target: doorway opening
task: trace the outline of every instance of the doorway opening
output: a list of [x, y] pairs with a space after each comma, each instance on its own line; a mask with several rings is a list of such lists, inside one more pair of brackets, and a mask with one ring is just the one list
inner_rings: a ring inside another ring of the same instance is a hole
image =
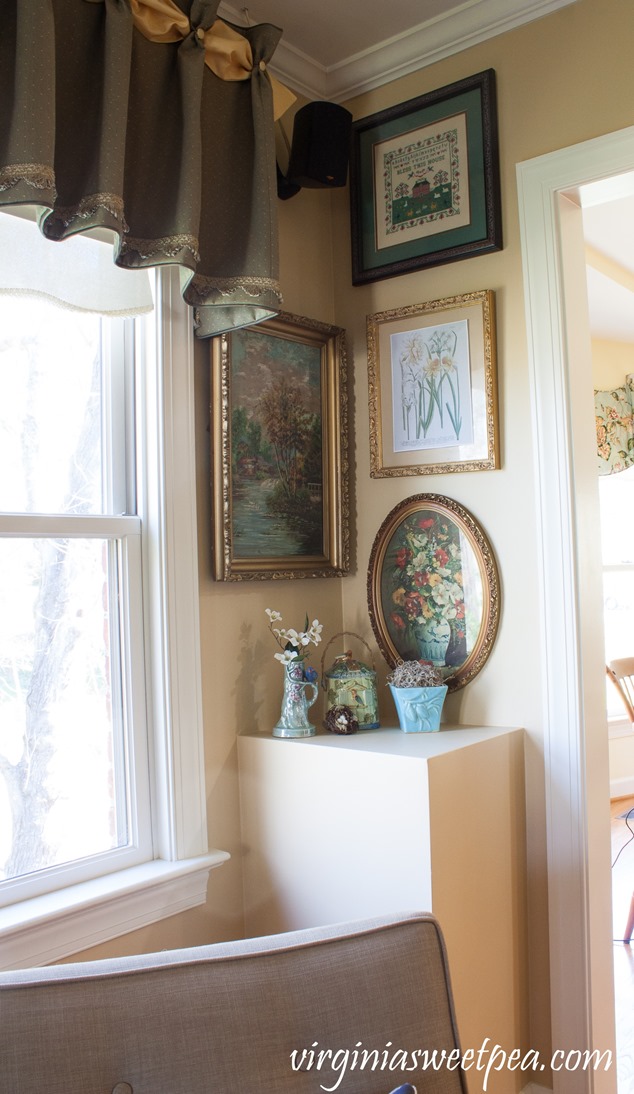
[[[628, 175], [609, 180], [608, 201], [602, 201], [602, 184], [595, 183], [579, 191], [584, 233], [594, 399], [603, 599], [602, 617], [606, 666], [616, 659], [634, 657], [634, 249], [634, 199], [626, 191], [633, 187]], [[608, 743], [611, 832], [611, 879], [617, 1084], [620, 1094], [630, 1091], [634, 1061], [634, 957], [626, 941], [634, 875], [634, 728], [618, 687], [606, 673], [604, 729]], [[615, 189], [623, 194], [613, 198]]]
[[[583, 535], [589, 521], [598, 522], [589, 321], [579, 304], [585, 295], [585, 259], [579, 188], [634, 172], [634, 127], [517, 165], [517, 173], [537, 470], [538, 543], [541, 562], [540, 587], [544, 666], [544, 746], [546, 787], [552, 1030], [554, 1043], [614, 1050], [614, 1016], [604, 1002], [613, 995], [611, 901], [605, 897], [610, 892], [608, 751], [605, 730], [604, 653], [595, 622], [603, 610], [596, 575], [601, 567], [598, 537]], [[554, 1075], [556, 1094], [613, 1093], [616, 1088], [615, 1072], [602, 1076]]]

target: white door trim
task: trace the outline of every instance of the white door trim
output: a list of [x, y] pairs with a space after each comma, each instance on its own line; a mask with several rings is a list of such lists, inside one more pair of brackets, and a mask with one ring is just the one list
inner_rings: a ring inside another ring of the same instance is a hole
[[[593, 818], [592, 790], [586, 732], [583, 652], [580, 628], [579, 541], [576, 524], [575, 455], [568, 363], [569, 332], [566, 323], [560, 207], [563, 193], [586, 183], [634, 170], [634, 127], [518, 164], [517, 171], [536, 467], [543, 672], [544, 763], [546, 784], [550, 954], [553, 1048], [611, 1047], [595, 1044], [599, 1029], [606, 1036], [605, 994], [599, 999], [600, 964], [596, 958], [601, 945], [592, 894], [594, 864], [590, 849]], [[614, 1069], [608, 1077], [577, 1072], [554, 1075], [557, 1094], [615, 1090]]]

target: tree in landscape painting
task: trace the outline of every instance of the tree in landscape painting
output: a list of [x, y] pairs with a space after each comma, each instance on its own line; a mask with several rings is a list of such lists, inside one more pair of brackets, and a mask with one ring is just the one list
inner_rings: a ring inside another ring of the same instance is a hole
[[[320, 517], [322, 513], [313, 514], [310, 509], [315, 497], [310, 488], [321, 487], [321, 430], [319, 418], [307, 411], [302, 393], [284, 377], [275, 378], [260, 400], [258, 408], [262, 419], [263, 427], [274, 454], [278, 482], [267, 498], [267, 506], [271, 511], [282, 515], [299, 530], [307, 544], [319, 533], [320, 520], [315, 521], [314, 516]], [[317, 449], [319, 460], [315, 458]], [[320, 547], [315, 544], [314, 551]]]
[[256, 418], [248, 416], [244, 407], [239, 407], [233, 410], [232, 419], [232, 471], [234, 475], [242, 468], [257, 464], [260, 458], [268, 458], [268, 454], [264, 448], [262, 434], [262, 425]]
[[301, 393], [291, 386], [283, 376], [274, 382], [261, 398], [260, 405], [263, 423], [274, 450], [280, 485], [280, 492], [289, 502], [296, 498], [302, 481], [302, 471], [303, 457], [307, 447], [310, 430], [309, 417], [304, 407]]
[[323, 550], [323, 499], [321, 380], [321, 347], [257, 330], [233, 333], [232, 342], [232, 377], [231, 450], [233, 549], [243, 557], [259, 556], [320, 555]]

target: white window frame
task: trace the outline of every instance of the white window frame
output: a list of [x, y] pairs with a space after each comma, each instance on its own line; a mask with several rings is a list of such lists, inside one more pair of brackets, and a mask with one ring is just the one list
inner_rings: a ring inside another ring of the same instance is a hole
[[191, 312], [183, 300], [176, 266], [154, 271], [156, 309], [143, 328], [140, 360], [156, 361], [156, 369], [139, 367], [137, 396], [144, 405], [145, 432], [136, 442], [145, 446], [147, 456], [138, 486], [140, 512], [144, 513], [143, 560], [148, 691], [147, 691], [154, 859], [0, 909], [0, 969], [47, 964], [206, 902], [209, 871], [229, 858], [228, 852], [208, 849], [201, 679], [194, 430], [194, 354]]

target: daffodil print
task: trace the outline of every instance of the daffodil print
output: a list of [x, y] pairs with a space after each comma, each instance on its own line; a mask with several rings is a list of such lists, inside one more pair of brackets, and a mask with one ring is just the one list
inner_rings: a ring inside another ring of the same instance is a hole
[[449, 447], [473, 443], [473, 437], [468, 332], [468, 321], [462, 320], [454, 323], [402, 332], [391, 336], [392, 390], [394, 451]]

